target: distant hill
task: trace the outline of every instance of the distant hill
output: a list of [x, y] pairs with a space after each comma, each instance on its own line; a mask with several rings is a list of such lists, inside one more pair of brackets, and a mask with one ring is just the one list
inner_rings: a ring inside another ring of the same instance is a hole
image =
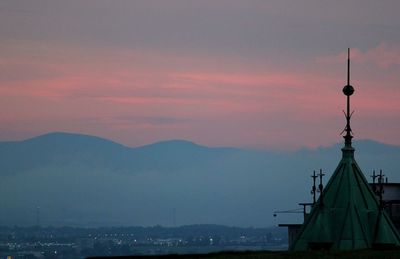
[[183, 169], [187, 167], [200, 166], [205, 162], [216, 159], [222, 154], [228, 154], [236, 151], [236, 149], [230, 148], [210, 148], [198, 145], [192, 142], [183, 140], [173, 140], [160, 142], [136, 148], [130, 148], [106, 139], [87, 135], [64, 133], [51, 133], [23, 141], [5, 142], [0, 142], [0, 169], [2, 174], [6, 174], [21, 173], [28, 170], [57, 166], [73, 166], [91, 169], [105, 169], [132, 173], [141, 171], [158, 170], [174, 170]]
[[[136, 148], [132, 148], [104, 139], [92, 136], [67, 133], [51, 133], [22, 141], [0, 142], [0, 205], [3, 212], [0, 216], [0, 224], [36, 224], [37, 219], [43, 225], [95, 226], [144, 225], [172, 225], [175, 220], [177, 224], [219, 224], [241, 226], [268, 226], [299, 218], [299, 215], [281, 215], [277, 218], [272, 217], [274, 210], [289, 209], [296, 208], [298, 202], [310, 201], [311, 175], [312, 171], [321, 168], [330, 176], [341, 158], [341, 144], [315, 149], [305, 149], [288, 153], [232, 148], [215, 148], [203, 146], [184, 140], [164, 141]], [[369, 140], [355, 141], [356, 158], [367, 178], [373, 169], [383, 169], [389, 180], [400, 181], [397, 171], [400, 166], [400, 147], [388, 145]]]
[[129, 152], [129, 148], [108, 140], [96, 137], [85, 135], [65, 133], [51, 133], [23, 141], [7, 142], [0, 142], [0, 168], [2, 174], [8, 174], [23, 173], [24, 171], [53, 166], [66, 166], [71, 165], [93, 167], [109, 167], [123, 159], [125, 153]]

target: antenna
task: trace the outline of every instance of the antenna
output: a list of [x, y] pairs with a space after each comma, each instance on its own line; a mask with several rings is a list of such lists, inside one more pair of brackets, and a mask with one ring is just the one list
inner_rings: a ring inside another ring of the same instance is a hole
[[372, 185], [372, 189], [375, 194], [377, 193], [376, 188], [375, 179], [379, 177], [380, 176], [375, 174], [375, 170], [373, 170], [373, 174], [371, 176], [373, 181]]
[[316, 191], [317, 193], [316, 184], [316, 178], [318, 178], [318, 175], [316, 175], [315, 169], [313, 172], [313, 175], [310, 176], [313, 178], [313, 184], [312, 188], [311, 193], [313, 196], [313, 206], [316, 202]]
[[322, 179], [325, 174], [321, 171], [323, 170], [321, 168], [320, 171], [318, 175], [320, 179], [320, 183], [318, 187], [320, 194], [319, 201], [320, 199], [320, 205], [321, 207], [324, 206], [323, 197], [323, 186]]
[[352, 116], [353, 113], [350, 114], [350, 96], [354, 93], [354, 89], [350, 84], [350, 48], [348, 48], [347, 70], [347, 85], [343, 87], [343, 92], [347, 97], [347, 112], [345, 112], [346, 122], [346, 126], [342, 133], [346, 131], [346, 135], [344, 136], [345, 142], [345, 146], [347, 147], [351, 147], [351, 141], [353, 137], [351, 128], [350, 124], [350, 120]]
[[380, 170], [378, 181], [379, 185], [379, 192], [378, 190], [379, 199], [380, 209], [382, 210], [384, 207], [383, 195], [384, 191], [383, 182], [384, 184], [384, 176], [386, 175], [384, 175], [382, 170]]

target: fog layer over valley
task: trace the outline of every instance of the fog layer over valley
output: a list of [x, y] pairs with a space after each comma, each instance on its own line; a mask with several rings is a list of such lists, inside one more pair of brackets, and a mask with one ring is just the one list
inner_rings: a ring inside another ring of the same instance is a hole
[[[65, 133], [51, 133], [24, 141], [8, 142], [0, 142], [0, 196], [2, 211], [0, 218], [0, 225], [31, 225], [35, 224], [61, 226], [141, 226], [162, 225], [167, 226], [193, 224], [219, 224], [237, 226], [265, 227], [288, 221], [300, 221], [300, 214], [282, 214], [277, 218], [273, 218], [273, 211], [297, 208], [297, 203], [311, 201], [311, 175], [313, 170], [323, 169], [327, 174], [323, 181], [326, 183], [340, 160], [342, 144], [316, 149], [304, 149], [293, 152], [279, 152], [241, 149], [235, 148], [213, 148], [201, 146], [191, 142], [180, 140], [165, 141], [141, 147], [131, 148], [103, 139], [91, 136]], [[356, 160], [369, 180], [373, 169], [383, 169], [390, 181], [400, 181], [398, 174], [400, 147], [387, 145], [369, 140], [354, 142]]]

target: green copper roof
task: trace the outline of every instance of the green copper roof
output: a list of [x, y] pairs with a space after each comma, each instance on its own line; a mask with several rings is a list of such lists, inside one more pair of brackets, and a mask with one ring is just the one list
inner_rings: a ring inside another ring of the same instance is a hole
[[323, 192], [322, 195], [317, 202], [303, 226], [297, 238], [291, 248], [291, 250], [308, 250], [314, 247], [319, 248], [323, 247], [338, 250], [346, 250], [370, 248], [377, 246], [400, 246], [400, 237], [390, 219], [385, 212], [380, 207], [379, 203], [354, 158], [354, 150], [350, 145], [342, 149], [343, 155], [342, 159]]
[[354, 158], [354, 149], [351, 144], [352, 134], [350, 123], [351, 116], [350, 109], [350, 96], [354, 93], [354, 89], [350, 84], [350, 52], [348, 49], [348, 72], [347, 85], [343, 88], [343, 92], [347, 97], [347, 101], [346, 126], [344, 132], [345, 145], [342, 149], [342, 158], [340, 162], [318, 200], [314, 206], [299, 232], [297, 238], [289, 249], [299, 251], [303, 250], [316, 249], [348, 250], [381, 247], [400, 246], [400, 236], [390, 219], [379, 203]]

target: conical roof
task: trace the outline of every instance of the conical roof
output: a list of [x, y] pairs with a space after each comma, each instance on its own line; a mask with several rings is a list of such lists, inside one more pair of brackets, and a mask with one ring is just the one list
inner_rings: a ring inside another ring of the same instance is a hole
[[327, 249], [342, 250], [362, 249], [376, 247], [400, 246], [400, 237], [396, 229], [387, 214], [381, 207], [357, 163], [354, 158], [354, 148], [345, 146], [342, 150], [343, 156], [340, 162], [319, 199], [313, 208], [302, 228], [297, 238], [291, 248], [291, 250]]
[[320, 197], [312, 209], [301, 229], [296, 239], [290, 249], [295, 250], [325, 249], [342, 250], [364, 249], [366, 248], [400, 246], [400, 236], [393, 224], [374, 194], [356, 161], [354, 157], [354, 149], [351, 142], [352, 137], [351, 133], [350, 122], [351, 115], [349, 110], [350, 104], [350, 96], [355, 90], [350, 86], [348, 77], [348, 84], [344, 87], [343, 91], [347, 98], [347, 112], [346, 116], [347, 124], [345, 129], [346, 133], [344, 137], [345, 141], [345, 145], [342, 149], [342, 159], [328, 182]]

